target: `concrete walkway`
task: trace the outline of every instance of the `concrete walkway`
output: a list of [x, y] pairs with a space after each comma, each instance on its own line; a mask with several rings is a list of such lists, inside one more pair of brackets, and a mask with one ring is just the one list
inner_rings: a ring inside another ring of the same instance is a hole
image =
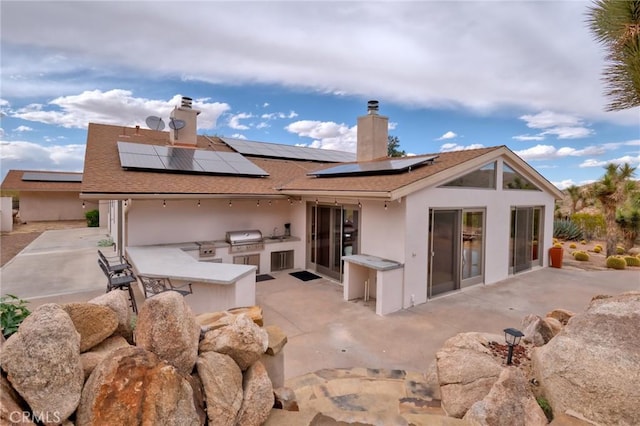
[[[257, 283], [257, 303], [263, 308], [265, 325], [279, 325], [289, 337], [285, 350], [285, 380], [323, 369], [363, 367], [367, 368], [424, 372], [434, 360], [435, 354], [445, 340], [460, 332], [481, 331], [501, 334], [505, 327], [519, 328], [522, 318], [529, 313], [543, 315], [556, 307], [582, 312], [593, 296], [599, 294], [616, 294], [631, 290], [640, 290], [640, 274], [636, 271], [586, 271], [574, 269], [545, 268], [521, 274], [493, 285], [480, 285], [383, 317], [375, 315], [375, 299], [367, 303], [342, 301], [342, 285], [325, 279], [302, 282], [284, 271], [271, 274], [277, 279]], [[30, 310], [43, 303], [85, 301], [104, 293], [106, 281], [97, 265], [97, 242], [105, 237], [105, 230], [95, 227], [45, 232], [0, 270], [0, 295], [10, 293], [29, 300]], [[138, 293], [136, 297], [139, 305], [145, 299]]]

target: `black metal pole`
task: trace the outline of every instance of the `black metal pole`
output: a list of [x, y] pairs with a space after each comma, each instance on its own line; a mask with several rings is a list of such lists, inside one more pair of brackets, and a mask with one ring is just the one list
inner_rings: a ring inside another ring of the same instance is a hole
[[514, 345], [509, 345], [508, 348], [508, 352], [507, 363], [505, 364], [510, 365], [512, 364], [513, 346]]

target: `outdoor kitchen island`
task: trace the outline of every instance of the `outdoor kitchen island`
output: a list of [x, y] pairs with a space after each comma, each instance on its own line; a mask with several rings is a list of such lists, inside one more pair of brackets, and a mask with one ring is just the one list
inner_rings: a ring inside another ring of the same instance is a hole
[[127, 257], [131, 263], [136, 274], [157, 278], [169, 278], [177, 286], [181, 285], [186, 282], [192, 282], [193, 293], [185, 296], [185, 300], [191, 308], [195, 314], [220, 311], [235, 307], [255, 305], [255, 285], [256, 267], [252, 265], [246, 265], [206, 262], [199, 261], [190, 255], [179, 245], [170, 245], [138, 246], [131, 246], [126, 249]]

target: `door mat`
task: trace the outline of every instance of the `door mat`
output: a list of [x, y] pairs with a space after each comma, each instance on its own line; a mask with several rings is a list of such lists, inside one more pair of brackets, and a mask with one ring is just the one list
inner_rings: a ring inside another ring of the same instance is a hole
[[288, 273], [291, 275], [303, 281], [308, 281], [321, 278], [321, 277], [310, 272], [306, 271], [297, 271], [299, 272], [294, 272]]
[[256, 275], [256, 282], [266, 281], [269, 280], [273, 280], [274, 278], [274, 277], [268, 274], [258, 274], [260, 275]]

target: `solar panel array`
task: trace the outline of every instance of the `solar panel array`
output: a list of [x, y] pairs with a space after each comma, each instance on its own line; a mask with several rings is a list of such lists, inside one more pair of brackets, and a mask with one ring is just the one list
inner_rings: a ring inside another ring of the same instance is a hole
[[121, 167], [129, 169], [156, 170], [173, 172], [211, 174], [264, 177], [269, 174], [238, 153], [209, 151], [207, 150], [143, 144], [117, 141]]
[[72, 173], [57, 173], [35, 172], [24, 172], [22, 176], [22, 181], [34, 181], [57, 182], [82, 182], [82, 174]]
[[355, 161], [356, 157], [356, 153], [341, 151], [314, 148], [270, 143], [258, 142], [225, 137], [219, 138], [233, 149], [241, 154], [273, 158], [282, 158], [323, 162], [344, 162]]
[[412, 169], [410, 168], [419, 167], [434, 160], [439, 156], [430, 156], [428, 157], [415, 157], [396, 159], [391, 159], [380, 161], [361, 163], [353, 163], [340, 165], [308, 173], [308, 175], [319, 177], [330, 177], [360, 175], [367, 175], [390, 174], [399, 173]]

